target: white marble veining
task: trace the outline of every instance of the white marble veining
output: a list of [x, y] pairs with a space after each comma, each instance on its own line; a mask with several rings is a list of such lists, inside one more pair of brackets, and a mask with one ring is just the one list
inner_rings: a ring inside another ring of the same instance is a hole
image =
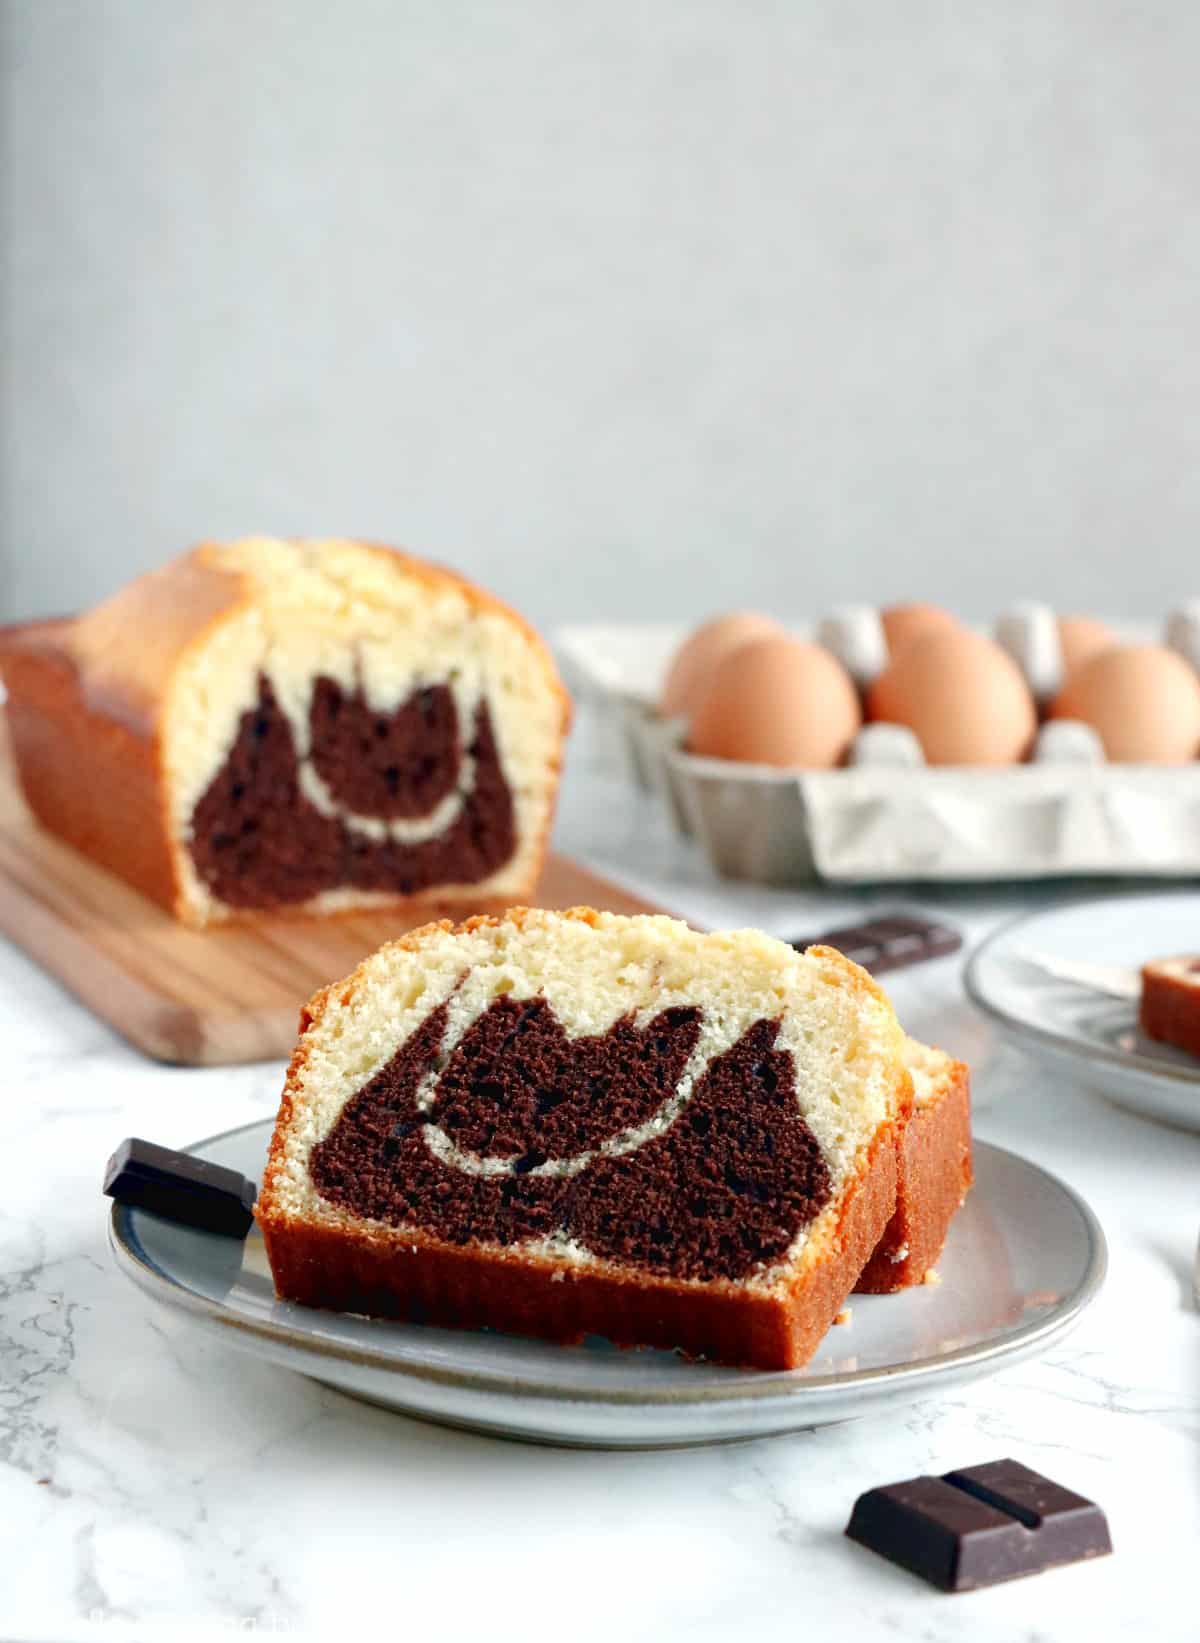
[[[0, 1225], [0, 1636], [33, 1640], [259, 1636], [625, 1640], [972, 1639], [974, 1643], [1120, 1638], [1193, 1639], [1198, 1635], [1192, 1562], [1200, 1536], [1200, 1318], [1191, 1302], [1190, 1271], [1200, 1220], [1200, 1139], [1137, 1120], [1080, 1091], [1047, 1082], [995, 1040], [964, 1000], [954, 959], [896, 976], [891, 991], [908, 1026], [972, 1060], [977, 1070], [977, 1132], [1057, 1171], [1090, 1200], [1110, 1238], [1110, 1279], [1077, 1332], [1043, 1359], [903, 1413], [757, 1443], [644, 1455], [539, 1449], [440, 1429], [367, 1407], [199, 1337], [154, 1310], [111, 1266], [99, 1180], [107, 1152], [130, 1132], [175, 1145], [272, 1112], [282, 1076], [278, 1066], [189, 1071], [160, 1067], [131, 1050], [15, 950], [0, 943], [0, 1005], [7, 1138]], [[1117, 1549], [1114, 1558], [965, 1597], [944, 1597], [843, 1540], [851, 1501], [866, 1486], [1010, 1453], [1104, 1503]], [[559, 842], [700, 921], [761, 924], [782, 934], [817, 930], [861, 907], [861, 898], [714, 885], [700, 861], [672, 841], [648, 802], [591, 776], [569, 781]], [[953, 892], [935, 902], [976, 936], [1034, 897]]]

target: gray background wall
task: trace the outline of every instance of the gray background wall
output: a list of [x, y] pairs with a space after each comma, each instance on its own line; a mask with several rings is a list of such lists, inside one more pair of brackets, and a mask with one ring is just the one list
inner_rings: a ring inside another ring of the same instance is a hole
[[1073, 605], [1148, 615], [1199, 584], [1200, 9], [1188, 0], [1137, 3], [652, 0], [275, 4], [242, 0], [2, 0], [4, 140], [0, 285], [0, 612], [13, 616], [78, 606], [203, 535], [341, 531], [400, 541], [473, 571], [541, 619], [691, 616], [730, 603], [758, 603], [799, 616], [844, 597], [933, 596], [977, 613], [1032, 592]]

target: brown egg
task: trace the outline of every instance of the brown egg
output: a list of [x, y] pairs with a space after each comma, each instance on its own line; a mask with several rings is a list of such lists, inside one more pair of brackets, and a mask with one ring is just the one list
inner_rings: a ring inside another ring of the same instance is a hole
[[881, 611], [880, 616], [890, 657], [895, 657], [914, 640], [931, 631], [958, 627], [957, 619], [941, 607], [920, 603], [894, 605]]
[[845, 756], [862, 722], [857, 692], [847, 671], [826, 649], [782, 634], [753, 641], [725, 658], [693, 716], [689, 740], [690, 751], [706, 756], [786, 767], [817, 769], [835, 767]]
[[1098, 619], [1076, 615], [1059, 615], [1057, 619], [1058, 632], [1062, 651], [1064, 679], [1078, 665], [1100, 651], [1112, 648], [1118, 641], [1112, 629]]
[[1012, 658], [993, 641], [964, 627], [934, 629], [909, 644], [872, 686], [868, 700], [868, 717], [906, 725], [914, 732], [930, 765], [996, 765], [1017, 762], [1026, 755], [1037, 729], [1036, 709], [1028, 685]]
[[1094, 727], [1109, 759], [1116, 762], [1179, 764], [1193, 760], [1200, 752], [1200, 682], [1190, 664], [1173, 651], [1154, 645], [1116, 647], [1094, 654], [1074, 669], [1052, 706], [1050, 717], [1080, 720]]
[[724, 658], [746, 643], [783, 631], [779, 623], [756, 612], [736, 612], [711, 619], [691, 633], [676, 653], [670, 665], [659, 701], [659, 712], [666, 717], [691, 716]]

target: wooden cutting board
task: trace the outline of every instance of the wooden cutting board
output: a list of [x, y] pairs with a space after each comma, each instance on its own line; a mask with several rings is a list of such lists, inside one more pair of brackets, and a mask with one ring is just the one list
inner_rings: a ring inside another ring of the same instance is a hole
[[[342, 916], [328, 920], [282, 917], [204, 931], [188, 929], [124, 883], [42, 830], [35, 824], [21, 797], [0, 712], [0, 931], [19, 945], [135, 1046], [163, 1062], [208, 1065], [276, 1059], [290, 1054], [296, 1038], [299, 1006], [319, 987], [348, 973], [362, 957], [386, 940], [446, 911], [429, 902], [401, 913]], [[661, 911], [567, 858], [550, 855], [533, 902], [555, 909], [584, 904], [624, 914]], [[502, 910], [503, 903], [455, 908], [455, 916]]]

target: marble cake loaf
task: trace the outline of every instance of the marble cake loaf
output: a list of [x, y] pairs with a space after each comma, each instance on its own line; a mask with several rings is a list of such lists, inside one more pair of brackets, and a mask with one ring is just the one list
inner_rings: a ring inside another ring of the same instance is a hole
[[533, 891], [552, 818], [568, 704], [546, 647], [520, 617], [450, 572], [391, 550], [357, 543], [251, 539], [229, 545], [207, 545], [135, 582], [80, 619], [32, 625], [0, 642], [8, 714], [22, 786], [39, 822], [195, 925], [265, 909], [332, 911], [426, 894], [445, 902], [520, 899]]
[[885, 996], [866, 973], [829, 948], [803, 954], [755, 931], [702, 935], [669, 918], [516, 909], [500, 918], [430, 925], [380, 949], [344, 981], [317, 995], [304, 1012], [256, 1210], [278, 1293], [303, 1304], [467, 1327], [488, 1326], [567, 1342], [593, 1334], [769, 1369], [803, 1365], [831, 1324], [895, 1209], [898, 1128], [912, 1107], [903, 1036]]
[[894, 1214], [855, 1287], [859, 1292], [888, 1293], [923, 1283], [939, 1258], [952, 1221], [973, 1181], [968, 1066], [941, 1051], [909, 1038], [904, 1057], [913, 1080], [914, 1104], [911, 1119], [897, 1135], [898, 1159], [897, 1199]]

